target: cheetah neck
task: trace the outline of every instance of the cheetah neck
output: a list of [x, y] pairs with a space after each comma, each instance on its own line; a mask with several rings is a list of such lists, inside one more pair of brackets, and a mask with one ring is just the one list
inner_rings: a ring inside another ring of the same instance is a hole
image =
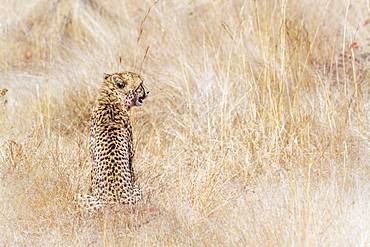
[[96, 104], [96, 110], [101, 113], [100, 119], [105, 122], [105, 121], [121, 123], [125, 123], [129, 122], [129, 115], [128, 110], [115, 94], [110, 90], [105, 88], [103, 88], [100, 92]]

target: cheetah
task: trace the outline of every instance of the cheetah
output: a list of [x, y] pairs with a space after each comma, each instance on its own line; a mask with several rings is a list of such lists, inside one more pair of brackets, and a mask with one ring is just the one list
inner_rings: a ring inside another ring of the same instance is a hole
[[142, 193], [140, 187], [135, 183], [133, 165], [134, 151], [133, 147], [132, 130], [129, 117], [129, 111], [132, 106], [141, 106], [148, 93], [144, 87], [142, 78], [138, 74], [131, 72], [120, 72], [112, 74], [105, 74], [103, 82], [93, 110], [91, 119], [89, 148], [92, 161], [91, 180], [91, 185], [89, 190], [89, 194], [84, 195], [78, 194], [77, 197], [78, 204], [83, 208], [90, 212], [94, 212], [98, 211], [107, 204], [126, 204], [133, 205], [142, 199]]
[[6, 109], [7, 99], [6, 95], [8, 91], [8, 89], [4, 88], [0, 88], [0, 121], [5, 115]]

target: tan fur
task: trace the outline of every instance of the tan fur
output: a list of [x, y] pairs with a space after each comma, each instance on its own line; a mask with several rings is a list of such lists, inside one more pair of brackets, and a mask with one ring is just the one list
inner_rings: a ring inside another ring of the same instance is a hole
[[96, 210], [102, 208], [104, 205], [113, 203], [134, 204], [139, 201], [142, 197], [141, 189], [135, 184], [134, 180], [133, 159], [134, 155], [132, 135], [132, 129], [129, 117], [129, 111], [132, 106], [140, 105], [147, 94], [144, 88], [142, 80], [140, 76], [132, 72], [124, 72], [104, 76], [104, 80], [95, 104], [91, 120], [90, 143], [90, 152], [92, 160], [91, 182], [90, 195], [78, 195], [78, 201], [81, 206], [88, 210]]

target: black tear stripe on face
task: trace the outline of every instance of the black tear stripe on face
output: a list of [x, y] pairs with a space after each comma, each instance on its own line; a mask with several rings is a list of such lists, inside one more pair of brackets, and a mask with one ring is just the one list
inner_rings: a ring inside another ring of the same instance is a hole
[[140, 85], [137, 90], [139, 92], [137, 92], [139, 95], [138, 94], [140, 102], [142, 103], [142, 100], [146, 98], [149, 93], [150, 92], [146, 90], [143, 84], [140, 84]]

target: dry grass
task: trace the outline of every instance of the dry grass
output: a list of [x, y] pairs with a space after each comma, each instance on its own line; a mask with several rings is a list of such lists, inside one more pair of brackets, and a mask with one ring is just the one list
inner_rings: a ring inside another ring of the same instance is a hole
[[[0, 15], [0, 88], [7, 87], [9, 102], [0, 126], [0, 242], [2, 246], [137, 246], [370, 246], [369, 141], [370, 128], [369, 73], [369, 1], [330, 1], [316, 0], [294, 1], [142, 1], [139, 5], [134, 1], [109, 0], [11, 1], [1, 0]], [[135, 164], [139, 182], [146, 192], [146, 202], [130, 210], [124, 208], [92, 218], [79, 217], [71, 202], [74, 195], [87, 190], [90, 164], [87, 147], [89, 113], [103, 73], [130, 69], [142, 73], [151, 92], [144, 106], [132, 113], [136, 146]]]

